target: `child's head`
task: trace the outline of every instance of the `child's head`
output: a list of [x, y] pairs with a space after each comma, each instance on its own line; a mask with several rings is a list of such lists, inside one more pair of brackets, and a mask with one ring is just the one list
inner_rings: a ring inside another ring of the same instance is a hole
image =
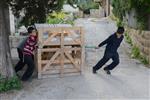
[[34, 27], [30, 27], [27, 29], [29, 34], [33, 35], [37, 35], [37, 31]]
[[119, 34], [123, 34], [124, 32], [124, 27], [118, 27], [117, 32]]

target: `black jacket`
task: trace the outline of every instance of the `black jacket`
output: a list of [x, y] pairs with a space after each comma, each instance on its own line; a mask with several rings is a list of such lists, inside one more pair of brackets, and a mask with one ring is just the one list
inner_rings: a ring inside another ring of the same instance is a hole
[[106, 44], [107, 44], [105, 52], [116, 53], [124, 37], [123, 35], [119, 38], [117, 38], [117, 34], [115, 33], [110, 36], [105, 40], [98, 45], [100, 47]]

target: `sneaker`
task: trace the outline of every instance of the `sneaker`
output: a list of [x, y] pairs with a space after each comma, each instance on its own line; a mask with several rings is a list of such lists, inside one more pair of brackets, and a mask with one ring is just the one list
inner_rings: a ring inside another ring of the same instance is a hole
[[93, 67], [92, 71], [93, 69], [93, 74], [96, 74], [97, 73], [95, 69]]
[[104, 68], [104, 71], [109, 75], [111, 75], [111, 72], [108, 70]]

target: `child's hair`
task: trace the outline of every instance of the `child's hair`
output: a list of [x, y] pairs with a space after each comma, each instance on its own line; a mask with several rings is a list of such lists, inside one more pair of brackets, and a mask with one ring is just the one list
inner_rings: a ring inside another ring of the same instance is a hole
[[117, 32], [117, 33], [122, 34], [124, 33], [124, 27], [118, 27]]
[[33, 30], [35, 30], [35, 28], [30, 26], [31, 27], [27, 27], [29, 28], [27, 29], [29, 34], [32, 33]]

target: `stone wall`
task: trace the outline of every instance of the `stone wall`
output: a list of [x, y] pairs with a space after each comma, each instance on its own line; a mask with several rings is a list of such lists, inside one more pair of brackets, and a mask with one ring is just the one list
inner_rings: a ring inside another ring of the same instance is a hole
[[150, 31], [143, 31], [137, 30], [130, 28], [129, 29], [128, 27], [127, 32], [132, 39], [133, 44], [139, 48], [144, 56], [146, 56], [150, 63]]

